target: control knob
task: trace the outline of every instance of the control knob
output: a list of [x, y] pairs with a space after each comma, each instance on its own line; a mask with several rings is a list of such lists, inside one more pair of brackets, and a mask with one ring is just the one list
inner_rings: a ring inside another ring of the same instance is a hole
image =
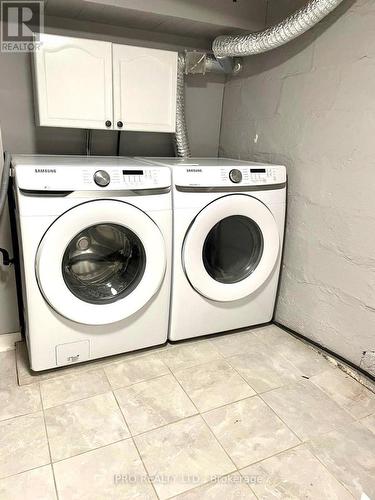
[[229, 174], [229, 179], [230, 177], [231, 182], [236, 183], [240, 183], [242, 180], [242, 174], [240, 170], [236, 169], [232, 169]]
[[105, 187], [109, 185], [110, 181], [110, 176], [107, 171], [101, 170], [99, 170], [95, 172], [94, 177], [94, 181], [97, 185], [101, 187]]

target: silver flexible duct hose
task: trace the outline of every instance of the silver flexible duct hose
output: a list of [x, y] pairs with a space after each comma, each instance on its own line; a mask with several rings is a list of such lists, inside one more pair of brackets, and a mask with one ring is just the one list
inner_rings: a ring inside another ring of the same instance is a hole
[[10, 170], [11, 161], [11, 157], [10, 153], [6, 152], [4, 154], [4, 162], [2, 175], [1, 179], [0, 190], [0, 218], [4, 209], [7, 198], [7, 194], [9, 182]]
[[[273, 49], [283, 45], [299, 36], [314, 26], [337, 7], [344, 0], [310, 0], [306, 5], [276, 25], [260, 32], [243, 35], [230, 35], [220, 36], [215, 39], [213, 43], [213, 51], [216, 58], [239, 57], [262, 53]], [[185, 57], [181, 53], [178, 60], [177, 117], [176, 135], [175, 138], [177, 155], [183, 157], [191, 157], [184, 111], [184, 77]]]
[[176, 155], [179, 157], [187, 158], [191, 157], [191, 154], [187, 129], [185, 114], [185, 55], [179, 52], [178, 56], [177, 79], [177, 94], [176, 117], [176, 126], [175, 139]]
[[219, 58], [224, 57], [247, 56], [262, 53], [273, 49], [283, 45], [299, 36], [310, 29], [338, 6], [344, 0], [310, 0], [307, 4], [279, 23], [272, 27], [268, 28], [263, 31], [244, 35], [226, 35], [217, 37], [213, 43], [213, 51], [215, 56]]

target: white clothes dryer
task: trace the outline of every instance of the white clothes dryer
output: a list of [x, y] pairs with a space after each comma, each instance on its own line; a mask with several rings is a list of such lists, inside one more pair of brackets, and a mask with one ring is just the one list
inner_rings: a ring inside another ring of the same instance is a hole
[[280, 269], [283, 243], [286, 202], [286, 168], [279, 165], [267, 165], [223, 158], [191, 158], [187, 159], [163, 158], [144, 158], [156, 165], [170, 166], [172, 173], [174, 221], [173, 228], [173, 260], [171, 306], [169, 336], [171, 340], [186, 339], [270, 322], [273, 316]]

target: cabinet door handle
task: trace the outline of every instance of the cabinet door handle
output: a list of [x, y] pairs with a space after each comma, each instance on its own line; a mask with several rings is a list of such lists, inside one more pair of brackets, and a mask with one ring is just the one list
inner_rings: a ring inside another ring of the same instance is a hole
[[111, 127], [112, 124], [110, 120], [107, 120], [105, 123], [106, 127]]
[[117, 126], [118, 128], [122, 128], [123, 126], [123, 122], [122, 121], [118, 121], [117, 124]]

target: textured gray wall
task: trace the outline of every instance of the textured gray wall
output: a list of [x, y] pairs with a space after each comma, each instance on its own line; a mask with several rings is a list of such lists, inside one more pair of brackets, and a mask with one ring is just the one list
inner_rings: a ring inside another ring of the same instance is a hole
[[[375, 374], [375, 331], [375, 0], [346, 0], [333, 14], [313, 30], [284, 47], [263, 55], [248, 58], [242, 75], [227, 82], [224, 97], [220, 155], [284, 163], [289, 171], [288, 212], [284, 263], [276, 315], [277, 321], [314, 340]], [[269, 0], [269, 25], [283, 17], [305, 1]]]

